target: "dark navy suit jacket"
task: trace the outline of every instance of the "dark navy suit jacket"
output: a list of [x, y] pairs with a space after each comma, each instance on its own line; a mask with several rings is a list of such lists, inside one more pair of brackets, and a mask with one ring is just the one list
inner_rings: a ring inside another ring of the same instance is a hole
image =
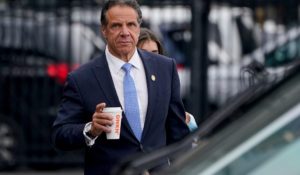
[[[121, 135], [119, 140], [107, 140], [105, 134], [101, 134], [96, 140], [94, 145], [90, 147], [86, 146], [83, 130], [86, 123], [91, 121], [96, 105], [104, 101], [108, 107], [121, 107], [108, 66], [106, 59], [104, 54], [100, 57], [94, 59], [69, 74], [64, 90], [62, 101], [59, 107], [57, 118], [54, 123], [52, 136], [55, 146], [60, 149], [67, 150], [72, 150], [85, 147], [85, 175], [91, 175], [110, 174], [112, 168], [124, 158], [133, 154], [143, 152], [148, 152], [180, 140], [190, 132], [185, 122], [185, 112], [180, 95], [180, 85], [176, 65], [174, 60], [166, 57], [141, 50], [137, 50], [140, 56], [144, 65], [148, 90], [148, 107], [141, 142], [136, 139], [130, 127], [125, 115], [123, 114], [121, 129]], [[155, 79], [150, 77], [155, 75]]]

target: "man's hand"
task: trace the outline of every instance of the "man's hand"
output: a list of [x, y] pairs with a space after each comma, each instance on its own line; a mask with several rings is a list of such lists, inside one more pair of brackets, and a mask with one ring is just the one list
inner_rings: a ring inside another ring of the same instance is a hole
[[95, 137], [99, 136], [102, 132], [111, 132], [111, 130], [108, 126], [112, 125], [113, 123], [113, 119], [111, 115], [111, 114], [102, 112], [106, 105], [105, 103], [101, 103], [96, 106], [96, 109], [93, 115], [92, 120], [90, 134]]
[[185, 112], [185, 120], [186, 124], [189, 124], [190, 120], [190, 114], [187, 112]]

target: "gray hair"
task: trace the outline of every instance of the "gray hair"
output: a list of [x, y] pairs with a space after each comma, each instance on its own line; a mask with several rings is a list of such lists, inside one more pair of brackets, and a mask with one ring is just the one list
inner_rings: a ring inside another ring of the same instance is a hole
[[139, 5], [136, 0], [109, 0], [104, 3], [101, 13], [101, 24], [102, 26], [106, 26], [108, 23], [106, 15], [107, 11], [112, 7], [117, 6], [115, 5], [127, 6], [132, 8], [136, 11], [138, 15], [138, 19], [137, 20], [140, 25], [142, 21], [142, 13]]

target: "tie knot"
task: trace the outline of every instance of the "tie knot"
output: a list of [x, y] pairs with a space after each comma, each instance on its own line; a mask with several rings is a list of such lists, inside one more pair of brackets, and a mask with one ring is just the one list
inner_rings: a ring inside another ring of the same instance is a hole
[[125, 63], [122, 67], [123, 70], [127, 73], [129, 73], [132, 67], [132, 64], [128, 63]]

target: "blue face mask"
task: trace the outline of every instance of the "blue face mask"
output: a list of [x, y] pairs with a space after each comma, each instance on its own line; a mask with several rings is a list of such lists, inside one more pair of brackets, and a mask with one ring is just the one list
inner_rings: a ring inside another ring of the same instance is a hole
[[193, 115], [189, 114], [190, 118], [190, 120], [188, 124], [187, 124], [189, 128], [189, 129], [191, 132], [196, 130], [198, 128], [197, 124]]

